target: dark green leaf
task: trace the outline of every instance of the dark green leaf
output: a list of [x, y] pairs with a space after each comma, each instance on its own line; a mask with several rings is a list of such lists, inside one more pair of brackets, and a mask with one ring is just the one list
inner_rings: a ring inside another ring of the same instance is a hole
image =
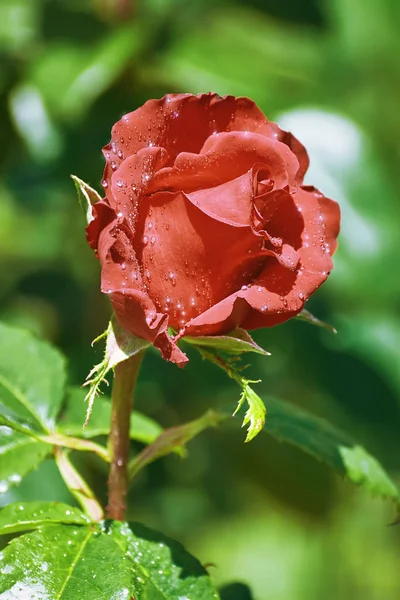
[[182, 600], [186, 599], [195, 600], [211, 600], [219, 598], [207, 572], [200, 562], [187, 552], [181, 544], [165, 536], [138, 523], [125, 524], [114, 522], [112, 535], [126, 552], [135, 567], [139, 566], [147, 576], [142, 590], [138, 590], [137, 600]]
[[8, 505], [0, 510], [0, 534], [6, 534], [35, 529], [44, 524], [57, 523], [72, 524], [81, 525], [88, 524], [89, 518], [79, 510], [66, 504], [55, 502], [19, 502]]
[[253, 600], [253, 596], [250, 589], [246, 585], [239, 583], [235, 583], [223, 587], [220, 591], [221, 600]]
[[218, 595], [207, 573], [198, 561], [188, 554], [181, 545], [138, 524], [132, 524], [131, 528], [127, 523], [115, 522], [87, 526], [61, 525], [47, 525], [13, 540], [0, 555], [0, 568], [2, 575], [0, 582], [0, 593], [3, 600], [24, 597], [34, 600], [108, 600], [112, 599], [125, 600], [176, 600], [186, 598], [193, 600], [209, 600], [218, 599]]
[[[100, 435], [108, 435], [110, 429], [111, 409], [110, 401], [106, 398], [101, 397], [96, 400], [90, 420], [84, 428], [83, 425], [85, 418], [85, 403], [84, 405], [85, 392], [80, 388], [72, 388], [68, 394], [65, 409], [62, 420], [59, 425], [58, 430], [65, 434], [88, 438], [94, 437]], [[148, 444], [154, 441], [158, 435], [162, 432], [162, 428], [156, 422], [142, 414], [135, 411], [131, 413], [130, 434], [130, 438]]]
[[62, 400], [65, 380], [64, 360], [58, 351], [45, 342], [37, 340], [33, 335], [28, 332], [7, 326], [1, 323], [0, 328], [0, 402], [14, 412], [17, 416], [46, 430], [52, 429]]
[[399, 494], [398, 490], [380, 464], [362, 448], [356, 445], [352, 439], [346, 434], [337, 429], [325, 420], [283, 401], [268, 397], [266, 401], [268, 409], [268, 417], [264, 429], [279, 440], [293, 444], [328, 465], [342, 475], [376, 495], [399, 501]]
[[228, 335], [220, 336], [202, 336], [196, 337], [186, 336], [181, 339], [192, 345], [216, 350], [230, 354], [240, 354], [248, 352], [253, 352], [267, 356], [271, 354], [257, 345], [248, 332], [242, 329], [236, 329]]
[[25, 475], [39, 466], [39, 465], [50, 452], [52, 448], [49, 444], [43, 443], [31, 438], [26, 435], [3, 426], [0, 426], [0, 493], [4, 493], [12, 486], [18, 484]]
[[175, 451], [183, 448], [187, 442], [207, 428], [215, 426], [228, 417], [220, 413], [211, 410], [198, 419], [182, 425], [170, 428], [164, 430], [153, 443], [148, 446], [136, 457], [131, 462], [129, 468], [130, 477], [133, 478], [142, 468], [161, 457]]

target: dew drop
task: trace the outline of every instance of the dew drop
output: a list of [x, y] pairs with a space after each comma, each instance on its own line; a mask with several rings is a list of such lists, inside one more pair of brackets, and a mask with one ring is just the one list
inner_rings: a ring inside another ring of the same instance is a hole
[[122, 150], [118, 150], [117, 155], [120, 159], [123, 159], [124, 156]]
[[116, 185], [120, 188], [122, 188], [124, 186], [124, 182], [123, 181], [119, 179], [118, 181], [117, 179]]
[[266, 312], [268, 308], [267, 305], [262, 305], [260, 309], [261, 312], [264, 313]]
[[148, 224], [148, 229], [152, 229], [153, 228], [153, 224], [154, 223], [150, 222]]
[[143, 240], [142, 240], [144, 245], [147, 245], [149, 240], [148, 236], [143, 236]]
[[106, 188], [108, 187], [108, 183], [106, 179], [103, 179], [101, 183], [101, 185], [104, 187], [102, 188]]
[[150, 239], [150, 243], [153, 244], [156, 242], [156, 237], [154, 236], [153, 235]]
[[117, 165], [115, 161], [111, 161], [111, 167], [114, 172], [117, 168]]
[[304, 300], [304, 293], [300, 292], [299, 292], [298, 296], [300, 300]]

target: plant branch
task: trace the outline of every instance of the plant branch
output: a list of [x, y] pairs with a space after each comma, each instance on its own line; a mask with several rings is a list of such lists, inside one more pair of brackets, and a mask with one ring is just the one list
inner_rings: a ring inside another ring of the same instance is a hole
[[81, 505], [85, 513], [94, 521], [100, 521], [104, 516], [103, 510], [96, 498], [93, 492], [86, 482], [75, 468], [69, 459], [66, 451], [63, 450], [59, 447], [55, 447], [54, 452], [56, 464], [65, 483], [70, 491]]
[[112, 392], [112, 406], [111, 423], [109, 439], [109, 449], [111, 460], [108, 482], [108, 497], [107, 516], [112, 519], [124, 521], [126, 509], [126, 498], [128, 483], [128, 468], [130, 439], [129, 435], [130, 423], [130, 416], [133, 404], [133, 395], [139, 369], [143, 355], [143, 351], [135, 354], [115, 366], [114, 377]]

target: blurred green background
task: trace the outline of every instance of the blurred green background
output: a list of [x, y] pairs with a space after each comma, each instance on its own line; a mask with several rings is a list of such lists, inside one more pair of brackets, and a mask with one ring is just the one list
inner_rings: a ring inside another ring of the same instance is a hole
[[[340, 202], [344, 222], [332, 277], [310, 302], [307, 308], [339, 329], [337, 337], [297, 321], [255, 334], [257, 341], [273, 353], [270, 358], [252, 358], [251, 374], [264, 380], [256, 390], [297, 403], [353, 433], [395, 475], [400, 472], [400, 278], [399, 274], [400, 182], [398, 175], [400, 124], [400, 2], [396, 0], [36, 0], [0, 0], [0, 319], [26, 327], [55, 343], [69, 356], [70, 382], [80, 384], [103, 350], [90, 348], [90, 341], [105, 329], [111, 309], [99, 290], [99, 265], [85, 242], [82, 220], [69, 174], [74, 173], [99, 189], [103, 166], [101, 147], [109, 141], [112, 123], [147, 100], [174, 91], [249, 95], [269, 117], [299, 137], [309, 150], [311, 166], [307, 180]], [[154, 464], [139, 478], [131, 494], [131, 516], [181, 540], [207, 564], [220, 584], [234, 580], [250, 583], [256, 600], [394, 600], [400, 596], [400, 528], [386, 526], [395, 516], [391, 507], [353, 488], [312, 459], [263, 435], [245, 447], [239, 420], [227, 428], [207, 432], [191, 443], [186, 461], [173, 456]], [[136, 407], [167, 427], [201, 415], [207, 408], [236, 403], [239, 390], [211, 365], [204, 364], [195, 354], [183, 372], [149, 351], [142, 370]], [[49, 461], [2, 500], [69, 498]], [[82, 466], [98, 494], [104, 499], [106, 474], [96, 459]]]

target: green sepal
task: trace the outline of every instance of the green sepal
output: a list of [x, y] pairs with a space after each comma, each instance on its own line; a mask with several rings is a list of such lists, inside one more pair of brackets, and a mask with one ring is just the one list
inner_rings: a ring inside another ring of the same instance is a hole
[[262, 348], [255, 342], [247, 331], [241, 328], [237, 328], [227, 335], [217, 336], [186, 336], [181, 338], [183, 342], [186, 342], [199, 348], [204, 348], [235, 355], [251, 352], [257, 353], [266, 356], [270, 356], [270, 353]]
[[313, 315], [312, 313], [307, 310], [303, 309], [295, 318], [306, 322], [313, 325], [326, 329], [332, 333], [336, 334], [337, 330], [332, 326], [324, 322], [318, 318]]
[[100, 387], [102, 383], [108, 384], [106, 377], [110, 370], [123, 361], [134, 355], [144, 351], [151, 344], [146, 340], [134, 336], [122, 328], [116, 319], [113, 316], [109, 323], [107, 330], [93, 341], [94, 343], [106, 337], [106, 346], [103, 360], [98, 364], [93, 367], [88, 376], [84, 385], [89, 388], [85, 398], [88, 404], [84, 426], [86, 426], [89, 420], [95, 398], [101, 393]]
[[78, 197], [79, 204], [84, 214], [87, 226], [93, 219], [92, 205], [96, 203], [101, 200], [101, 197], [96, 190], [95, 190], [81, 179], [74, 175], [71, 175], [71, 177], [74, 182], [76, 189]]

